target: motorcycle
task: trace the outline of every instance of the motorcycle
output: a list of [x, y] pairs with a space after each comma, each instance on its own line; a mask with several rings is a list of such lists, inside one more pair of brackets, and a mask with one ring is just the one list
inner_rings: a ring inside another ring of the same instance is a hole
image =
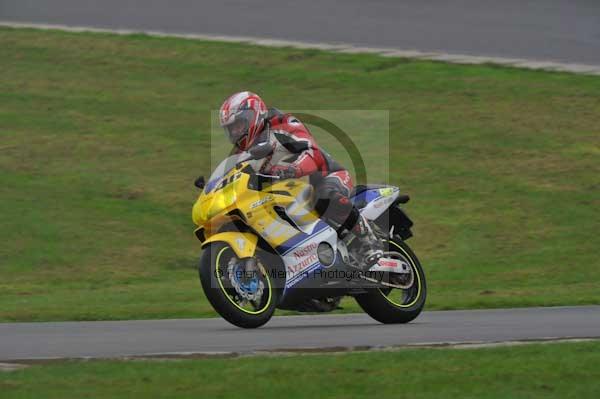
[[262, 146], [228, 157], [217, 167], [207, 182], [200, 176], [194, 183], [202, 191], [192, 209], [192, 218], [197, 227], [194, 232], [203, 249], [199, 267], [199, 276], [204, 293], [215, 310], [227, 321], [241, 328], [257, 328], [268, 322], [277, 308], [301, 311], [330, 311], [336, 309], [342, 296], [352, 296], [366, 313], [381, 323], [407, 323], [416, 318], [424, 308], [426, 297], [426, 282], [424, 272], [417, 257], [404, 241], [411, 237], [412, 222], [399, 206], [410, 199], [396, 187], [380, 185], [356, 186], [350, 198], [363, 215], [374, 223], [374, 231], [384, 245], [384, 255], [372, 266], [362, 264], [360, 240], [351, 234], [344, 235], [334, 222], [323, 220], [313, 207], [313, 186], [302, 179], [281, 179], [260, 172], [259, 164], [269, 150]]

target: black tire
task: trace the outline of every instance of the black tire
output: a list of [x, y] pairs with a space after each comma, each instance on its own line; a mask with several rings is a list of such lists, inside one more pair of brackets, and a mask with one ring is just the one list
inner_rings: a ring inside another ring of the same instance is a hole
[[[261, 326], [270, 320], [276, 308], [280, 292], [267, 269], [263, 275], [269, 283], [264, 286], [266, 291], [263, 295], [269, 295], [267, 303], [254, 313], [250, 313], [234, 303], [234, 301], [226, 292], [232, 288], [226, 288], [217, 276], [222, 273], [223, 261], [229, 259], [235, 255], [233, 249], [227, 244], [223, 242], [216, 242], [208, 245], [202, 253], [199, 268], [199, 275], [202, 287], [207, 298], [210, 303], [220, 316], [232, 324], [242, 328], [256, 328]], [[260, 254], [257, 249], [258, 258], [262, 260]], [[217, 262], [221, 265], [217, 268]]]
[[399, 304], [388, 299], [389, 289], [384, 290], [380, 289], [370, 289], [368, 293], [356, 295], [355, 298], [360, 307], [370, 316], [374, 319], [382, 323], [386, 324], [407, 323], [413, 320], [420, 314], [423, 309], [425, 304], [427, 291], [425, 275], [419, 261], [416, 256], [407, 244], [398, 237], [396, 237], [387, 243], [388, 251], [395, 251], [400, 253], [408, 259], [415, 275], [413, 286], [413, 294], [407, 298], [407, 303]]

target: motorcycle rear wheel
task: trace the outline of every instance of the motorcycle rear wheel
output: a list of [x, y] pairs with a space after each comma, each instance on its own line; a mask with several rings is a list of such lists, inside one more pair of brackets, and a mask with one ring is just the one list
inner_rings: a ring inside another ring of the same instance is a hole
[[[387, 241], [387, 251], [397, 252], [401, 257], [408, 261], [415, 277], [412, 286], [406, 290], [387, 288], [379, 288], [371, 289], [366, 293], [354, 296], [359, 305], [369, 316], [378, 321], [385, 324], [407, 323], [413, 320], [420, 314], [424, 307], [427, 293], [425, 274], [417, 257], [407, 244], [398, 237], [395, 237]], [[402, 295], [399, 300], [393, 297], [399, 290]]]
[[[202, 252], [199, 268], [199, 275], [202, 287], [208, 300], [219, 315], [232, 324], [242, 328], [257, 328], [269, 321], [275, 310], [278, 302], [279, 292], [269, 272], [263, 265], [260, 255], [256, 257], [258, 269], [256, 273], [257, 284], [262, 284], [262, 295], [258, 301], [253, 301], [243, 298], [233, 285], [232, 280], [239, 276], [245, 276], [245, 272], [232, 274], [229, 269], [239, 260], [230, 246], [223, 242], [210, 243]], [[240, 285], [238, 281], [238, 291]]]

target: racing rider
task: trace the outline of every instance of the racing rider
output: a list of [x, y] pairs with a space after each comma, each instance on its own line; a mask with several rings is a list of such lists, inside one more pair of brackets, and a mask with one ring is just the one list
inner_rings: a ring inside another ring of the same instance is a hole
[[292, 115], [282, 113], [275, 109], [269, 109], [258, 95], [247, 91], [232, 94], [223, 104], [220, 109], [220, 122], [229, 141], [235, 146], [233, 152], [246, 151], [255, 145], [269, 143], [272, 149], [271, 154], [265, 157], [261, 168], [261, 172], [275, 175], [282, 179], [297, 178], [308, 176], [315, 189], [315, 208], [324, 219], [334, 221], [359, 238], [366, 248], [363, 260], [367, 267], [373, 265], [383, 254], [382, 245], [373, 232], [368, 220], [362, 216], [349, 198], [353, 185], [350, 173], [337, 162], [326, 152], [318, 146], [314, 138], [303, 124]]

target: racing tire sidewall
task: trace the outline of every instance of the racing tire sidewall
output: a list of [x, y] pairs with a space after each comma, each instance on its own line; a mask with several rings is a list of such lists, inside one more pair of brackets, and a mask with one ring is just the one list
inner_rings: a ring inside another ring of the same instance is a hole
[[[261, 326], [268, 322], [272, 316], [278, 303], [279, 291], [273, 282], [269, 282], [265, 288], [266, 294], [270, 296], [266, 305], [256, 313], [250, 313], [235, 305], [223, 290], [218, 280], [217, 262], [220, 261], [220, 256], [234, 250], [226, 243], [222, 242], [216, 242], [210, 244], [204, 248], [200, 259], [199, 270], [199, 275], [202, 287], [209, 302], [218, 314], [233, 325], [243, 328], [256, 328]], [[271, 278], [267, 269], [267, 280]]]
[[370, 316], [381, 323], [388, 324], [407, 323], [415, 319], [421, 312], [425, 305], [427, 293], [425, 274], [417, 257], [408, 245], [397, 236], [387, 242], [387, 251], [395, 251], [400, 253], [406, 257], [409, 261], [413, 270], [416, 274], [415, 283], [419, 284], [416, 297], [409, 304], [398, 304], [388, 298], [381, 289], [369, 289], [367, 293], [356, 295], [355, 299], [360, 307]]

